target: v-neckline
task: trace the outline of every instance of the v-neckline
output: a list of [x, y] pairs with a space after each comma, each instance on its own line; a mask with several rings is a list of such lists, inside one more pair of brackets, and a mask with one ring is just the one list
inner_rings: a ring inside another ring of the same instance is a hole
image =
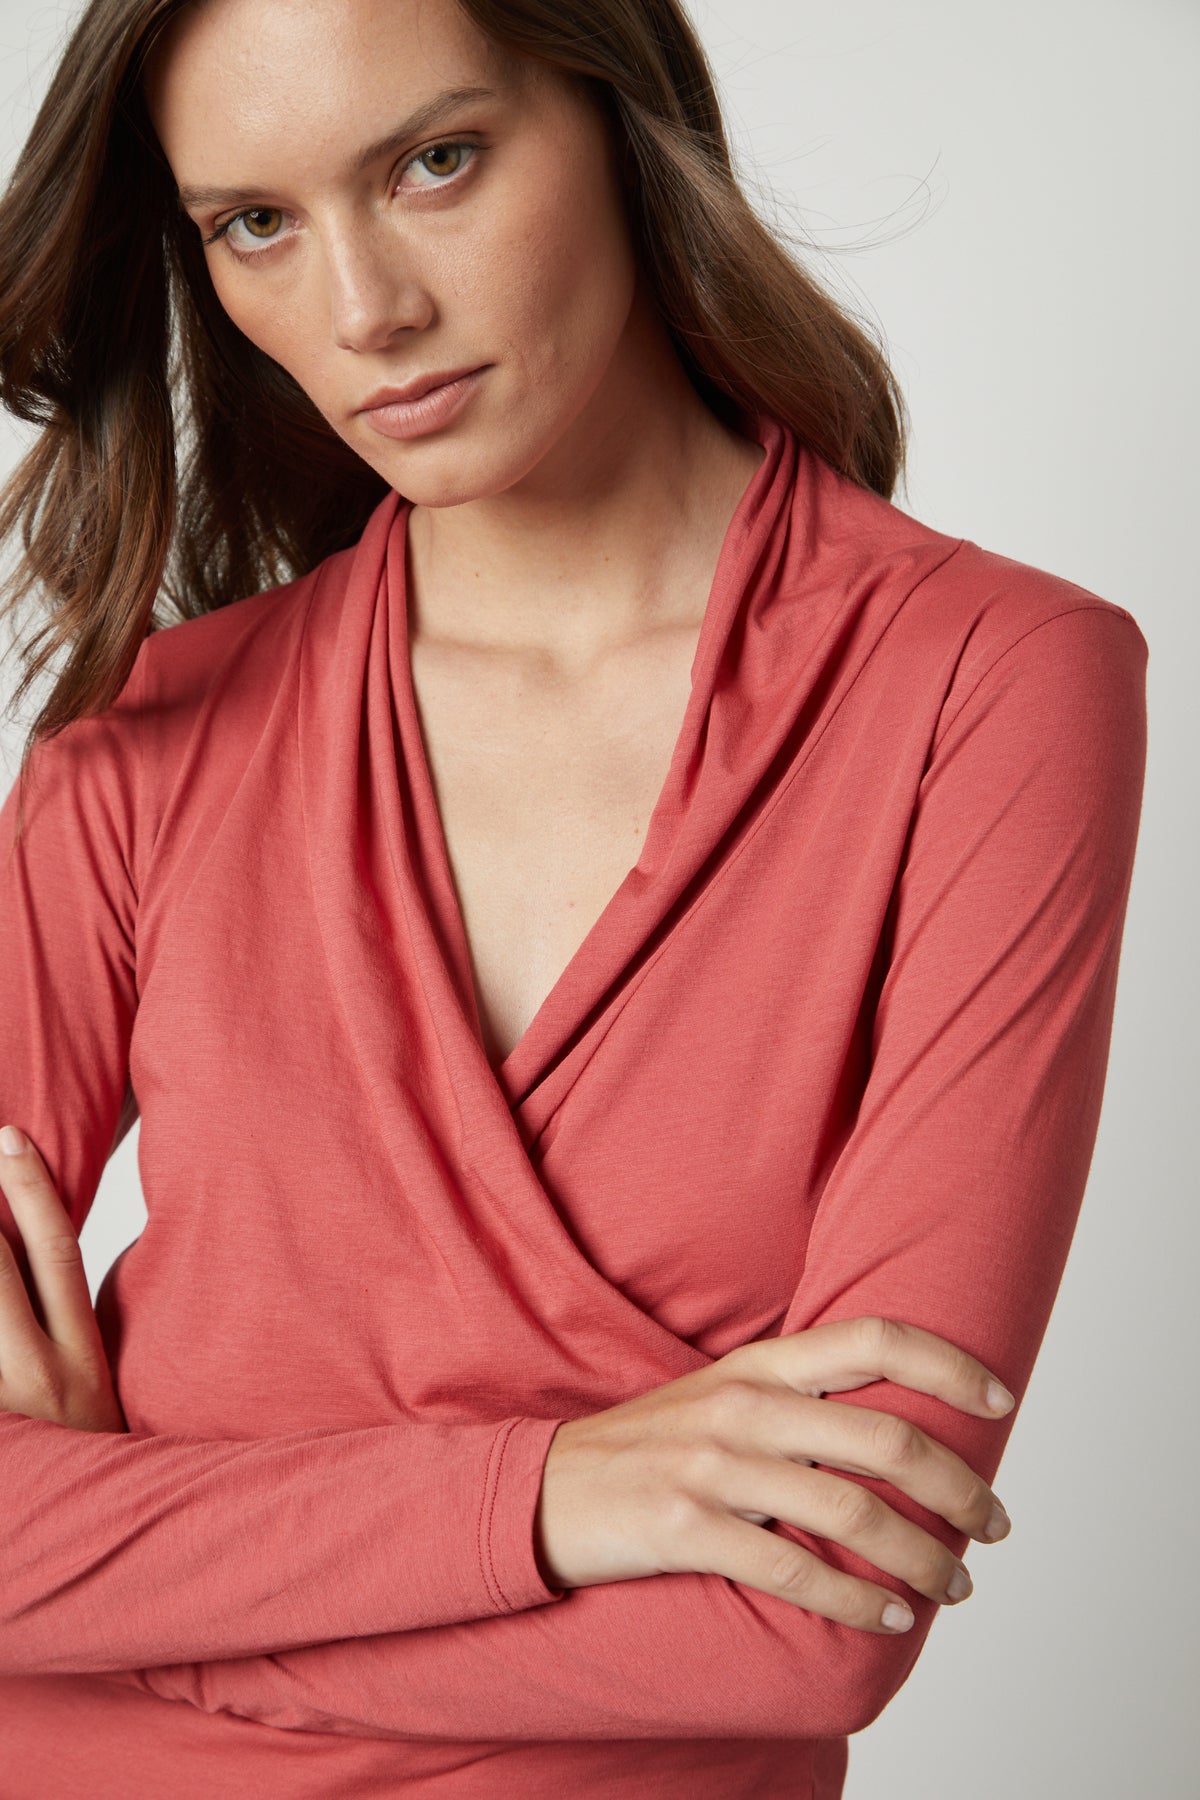
[[769, 414], [748, 415], [749, 439], [765, 451], [751, 475], [727, 525], [712, 577], [691, 668], [689, 694], [663, 783], [653, 805], [638, 855], [551, 986], [518, 1041], [498, 1065], [493, 1065], [485, 1046], [467, 934], [422, 728], [412, 671], [409, 608], [408, 523], [413, 504], [401, 496], [388, 533], [386, 567], [389, 595], [389, 646], [395, 704], [405, 772], [413, 794], [413, 820], [426, 825], [422, 858], [433, 877], [433, 890], [442, 897], [442, 940], [452, 967], [448, 968], [477, 1056], [513, 1111], [569, 1036], [603, 941], [608, 938], [632, 888], [663, 860], [687, 791], [688, 775], [712, 695], [713, 681], [740, 586], [735, 577], [749, 527], [775, 472], [781, 429]]

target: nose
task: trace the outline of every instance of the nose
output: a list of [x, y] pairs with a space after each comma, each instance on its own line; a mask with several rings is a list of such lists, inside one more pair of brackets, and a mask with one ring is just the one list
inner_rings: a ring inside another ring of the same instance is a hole
[[338, 348], [367, 353], [386, 346], [398, 331], [428, 325], [434, 305], [426, 283], [420, 278], [414, 257], [400, 242], [394, 229], [367, 226], [360, 222], [353, 230], [340, 233], [328, 245], [326, 261], [330, 326], [333, 339]]

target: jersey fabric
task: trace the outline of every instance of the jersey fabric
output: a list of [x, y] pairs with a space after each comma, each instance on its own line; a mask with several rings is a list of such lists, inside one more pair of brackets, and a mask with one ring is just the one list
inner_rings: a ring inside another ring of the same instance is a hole
[[[762, 1527], [906, 1598], [916, 1625], [895, 1638], [842, 1625], [713, 1572], [669, 1573], [563, 1591], [542, 1579], [532, 1533], [544, 1462], [557, 1426], [704, 1367], [743, 1343], [862, 1315], [906, 1320], [963, 1347], [1023, 1397], [1065, 1267], [1097, 1133], [1145, 773], [1147, 643], [1131, 613], [1065, 579], [934, 529], [835, 471], [771, 415], [753, 413], [739, 427], [765, 451], [728, 526], [698, 639], [686, 712], [637, 859], [500, 1069], [489, 1065], [411, 677], [406, 589], [408, 500], [389, 490], [356, 542], [296, 580], [147, 635], [116, 702], [34, 747], [23, 844], [15, 846], [16, 781], [0, 814], [0, 1120], [29, 1132], [81, 1228], [108, 1158], [136, 1117], [147, 1225], [104, 1276], [96, 1309], [130, 1431], [105, 1435], [0, 1413], [0, 1790], [8, 1800], [361, 1796], [652, 1796], [654, 1800], [838, 1800], [851, 1736], [876, 1718], [909, 1677], [939, 1606], [843, 1546], [782, 1519]], [[830, 1399], [907, 1418], [992, 1481], [1017, 1413], [990, 1421], [883, 1379]], [[845, 1474], [960, 1554], [970, 1539], [881, 1478]]]

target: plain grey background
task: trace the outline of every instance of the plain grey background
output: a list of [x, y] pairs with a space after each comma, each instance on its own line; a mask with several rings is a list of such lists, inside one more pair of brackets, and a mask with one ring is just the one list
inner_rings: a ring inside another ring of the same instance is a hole
[[[1185, 0], [911, 0], [902, 8], [878, 1], [690, 0], [714, 64], [743, 180], [772, 224], [800, 237], [817, 272], [882, 334], [914, 417], [909, 482], [895, 503], [934, 526], [1073, 580], [1132, 611], [1150, 644], [1148, 780], [1124, 944], [1104, 1108], [1082, 1216], [1047, 1337], [995, 1485], [1014, 1519], [1008, 1541], [969, 1549], [975, 1596], [941, 1615], [909, 1680], [876, 1725], [852, 1738], [847, 1800], [1196, 1800], [1200, 1779], [1193, 1699], [1200, 1654], [1194, 1525], [1196, 1475], [1197, 1057], [1198, 736], [1195, 673], [1200, 646], [1193, 553], [1200, 381], [1197, 347], [1200, 4]], [[0, 155], [7, 175], [78, 5], [0, 0]], [[144, 1224], [134, 1129], [108, 1166], [82, 1239], [92, 1289]], [[0, 471], [12, 466], [27, 435], [0, 414]], [[0, 664], [0, 707], [17, 685], [14, 665]], [[0, 738], [11, 784], [17, 737]]]

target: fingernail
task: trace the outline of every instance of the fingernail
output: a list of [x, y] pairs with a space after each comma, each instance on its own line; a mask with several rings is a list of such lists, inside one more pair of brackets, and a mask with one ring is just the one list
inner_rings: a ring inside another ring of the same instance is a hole
[[999, 1412], [1011, 1408], [1014, 1404], [1014, 1396], [997, 1381], [993, 1380], [988, 1383], [987, 1394], [987, 1403], [992, 1410]]
[[15, 1126], [7, 1125], [0, 1132], [0, 1147], [6, 1155], [18, 1155], [24, 1153], [28, 1146], [24, 1136]]
[[1005, 1536], [1011, 1528], [1011, 1521], [1002, 1506], [997, 1502], [993, 1507], [987, 1523], [985, 1534], [988, 1541], [995, 1541]]
[[951, 1603], [959, 1603], [973, 1592], [973, 1584], [969, 1575], [964, 1567], [958, 1566], [954, 1571], [947, 1585], [947, 1594]]
[[888, 1630], [897, 1632], [909, 1630], [914, 1621], [914, 1614], [905, 1606], [895, 1603], [890, 1603], [884, 1609], [881, 1620], [882, 1625]]

